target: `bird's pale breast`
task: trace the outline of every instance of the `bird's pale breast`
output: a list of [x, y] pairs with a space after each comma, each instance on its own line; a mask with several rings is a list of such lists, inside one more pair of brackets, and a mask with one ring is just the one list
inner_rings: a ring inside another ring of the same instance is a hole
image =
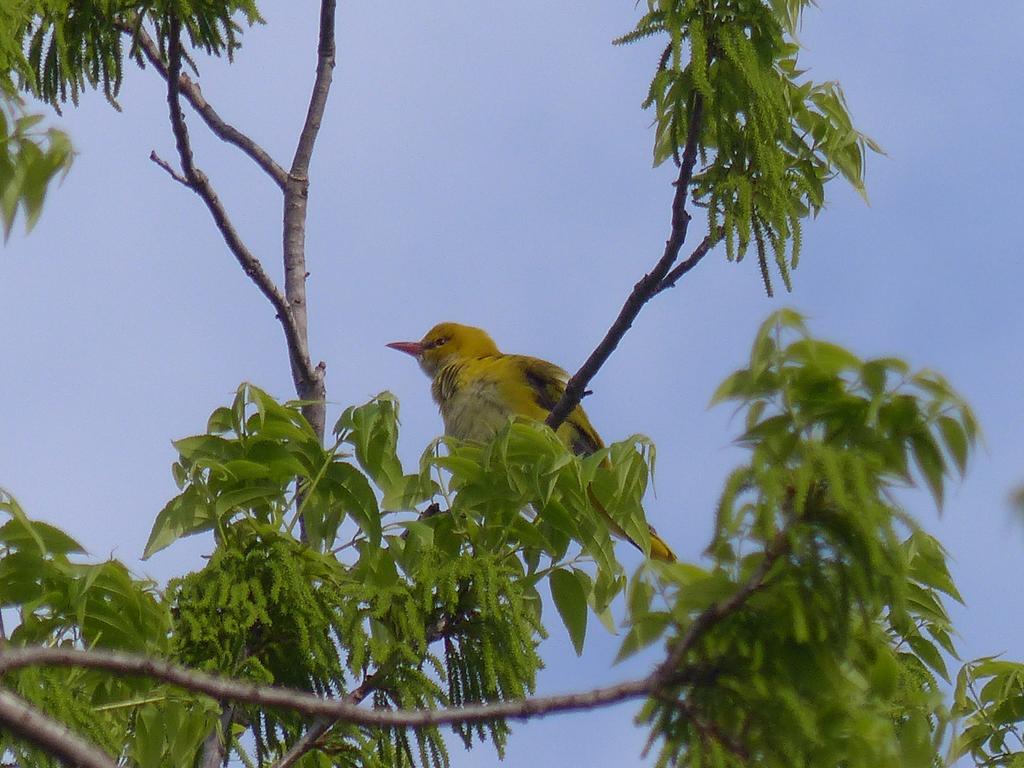
[[486, 375], [466, 376], [462, 366], [450, 366], [440, 372], [435, 380], [434, 397], [440, 408], [446, 434], [463, 440], [485, 442], [494, 436], [507, 422], [513, 411], [501, 394], [496, 380]]

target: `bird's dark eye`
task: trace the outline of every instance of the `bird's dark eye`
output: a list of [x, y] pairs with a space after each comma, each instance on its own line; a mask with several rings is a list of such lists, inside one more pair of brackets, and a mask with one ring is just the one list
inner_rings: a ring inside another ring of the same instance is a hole
[[441, 346], [445, 344], [449, 341], [449, 337], [441, 337], [427, 343], [423, 345], [425, 349], [433, 349]]

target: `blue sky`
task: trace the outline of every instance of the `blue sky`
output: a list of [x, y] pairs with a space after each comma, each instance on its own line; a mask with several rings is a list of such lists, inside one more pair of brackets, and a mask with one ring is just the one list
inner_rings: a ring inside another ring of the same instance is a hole
[[[659, 257], [667, 232], [671, 169], [650, 169], [650, 116], [639, 109], [658, 47], [613, 48], [609, 43], [638, 17], [634, 3], [448, 2], [342, 3], [338, 14], [339, 57], [335, 84], [313, 165], [308, 238], [311, 342], [314, 358], [328, 363], [329, 417], [388, 388], [402, 401], [402, 454], [410, 463], [442, 428], [425, 379], [409, 359], [383, 347], [389, 340], [417, 338], [437, 320], [484, 325], [505, 350], [539, 355], [574, 370], [599, 340], [634, 282]], [[739, 426], [728, 409], [705, 407], [716, 384], [744, 360], [755, 327], [774, 309], [790, 305], [809, 315], [813, 330], [864, 355], [896, 354], [945, 373], [975, 406], [986, 443], [939, 518], [921, 493], [909, 505], [948, 548], [967, 608], [953, 607], [964, 657], [1004, 652], [1024, 659], [1023, 530], [1008, 510], [1007, 494], [1024, 480], [1022, 355], [1024, 263], [1019, 242], [1024, 115], [1024, 56], [1019, 41], [1024, 5], [1005, 0], [954, 13], [933, 2], [863, 0], [809, 11], [801, 36], [811, 77], [842, 82], [857, 124], [888, 151], [868, 162], [869, 207], [839, 181], [829, 189], [829, 208], [808, 227], [792, 294], [766, 299], [754, 261], [729, 265], [719, 251], [646, 309], [594, 383], [586, 405], [595, 424], [610, 441], [642, 431], [658, 444], [657, 497], [648, 500], [648, 515], [682, 556], [696, 558], [707, 542], [721, 481], [741, 456], [731, 444]], [[113, 554], [159, 580], [201, 565], [208, 537], [181, 542], [143, 564], [138, 559], [154, 515], [173, 493], [171, 440], [201, 430], [209, 413], [247, 379], [284, 398], [292, 396], [282, 336], [271, 309], [230, 258], [199, 200], [148, 161], [150, 150], [174, 157], [163, 92], [155, 73], [131, 71], [121, 96], [121, 115], [93, 94], [57, 121], [71, 133], [80, 154], [68, 179], [50, 195], [40, 226], [29, 236], [14, 235], [0, 256], [5, 322], [0, 335], [0, 480], [31, 514], [69, 530], [98, 558]], [[314, 65], [315, 3], [264, 3], [268, 25], [248, 32], [235, 64], [202, 62], [203, 91], [219, 111], [286, 164], [303, 117]], [[639, 764], [644, 735], [631, 723], [635, 705], [514, 726], [508, 765]], [[241, 156], [205, 134], [198, 119], [190, 116], [197, 156], [254, 252], [278, 276], [280, 207], [275, 187]], [[585, 657], [577, 659], [554, 619], [540, 691], [580, 689], [641, 673], [651, 658], [612, 668], [617, 642], [592, 621]], [[454, 766], [493, 765], [488, 748], [465, 754], [453, 743]]]

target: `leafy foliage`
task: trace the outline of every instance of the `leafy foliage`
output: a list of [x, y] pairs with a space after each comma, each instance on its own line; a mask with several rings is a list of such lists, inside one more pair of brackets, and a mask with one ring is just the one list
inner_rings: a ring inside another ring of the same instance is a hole
[[[158, 514], [147, 548], [148, 555], [186, 535], [213, 530], [219, 547], [204, 570], [172, 583], [175, 657], [193, 666], [328, 695], [371, 695], [376, 706], [419, 708], [521, 698], [530, 692], [540, 662], [535, 645], [542, 636], [540, 582], [548, 576], [555, 604], [577, 648], [582, 652], [588, 605], [610, 624], [609, 604], [626, 582], [614, 555], [608, 527], [593, 506], [596, 497], [621, 527], [643, 540], [646, 530], [641, 504], [653, 447], [639, 436], [583, 459], [572, 455], [550, 429], [539, 423], [513, 422], [486, 446], [446, 439], [425, 451], [418, 473], [405, 473], [397, 457], [398, 415], [396, 402], [387, 393], [364, 405], [347, 409], [334, 427], [335, 444], [323, 448], [295, 405], [282, 405], [254, 386], [242, 385], [230, 405], [213, 411], [206, 433], [176, 441], [179, 457], [173, 469], [182, 491]], [[414, 744], [406, 732], [351, 728], [334, 734], [330, 750], [388, 764], [446, 765], [445, 746], [436, 729], [421, 729]], [[251, 710], [244, 715], [256, 739], [257, 759], [281, 753], [301, 730], [301, 719], [288, 714]], [[501, 752], [509, 731], [504, 721], [455, 728], [468, 747], [476, 739], [490, 738]], [[300, 520], [305, 542], [293, 535]]]
[[[660, 670], [661, 690], [640, 713], [659, 749], [659, 764], [744, 765], [756, 754], [759, 764], [934, 765], [950, 719], [939, 684], [955, 651], [944, 599], [959, 599], [940, 545], [918, 527], [896, 501], [895, 490], [923, 484], [940, 504], [947, 480], [964, 469], [978, 430], [970, 410], [942, 378], [931, 372], [912, 373], [899, 359], [862, 360], [839, 346], [812, 338], [797, 313], [782, 311], [756, 334], [748, 365], [725, 379], [713, 399], [741, 402], [748, 459], [725, 482], [708, 565], [650, 562], [627, 580], [595, 499], [620, 527], [644, 543], [642, 504], [654, 447], [638, 436], [584, 458], [573, 456], [547, 426], [516, 419], [485, 446], [443, 438], [425, 450], [416, 473], [406, 473], [397, 457], [398, 407], [388, 394], [341, 414], [330, 446], [322, 447], [295, 404], [280, 404], [257, 387], [242, 384], [231, 403], [212, 412], [206, 433], [178, 440], [174, 474], [182, 491], [156, 516], [148, 553], [200, 531], [213, 531], [216, 549], [204, 569], [173, 581], [163, 601], [118, 564], [76, 565], [67, 558], [81, 548], [63, 533], [26, 519], [10, 498], [3, 508], [13, 517], [1, 530], [0, 595], [22, 615], [11, 642], [97, 644], [146, 650], [209, 671], [390, 708], [434, 708], [523, 698], [532, 692], [539, 660], [543, 581], [578, 653], [584, 649], [589, 612], [614, 628], [611, 607], [623, 592], [627, 611], [621, 658], [657, 642], [665, 645], [671, 661]], [[218, 704], [143, 681], [124, 682], [96, 672], [59, 673], [68, 686], [43, 685], [50, 670], [24, 670], [13, 679], [16, 689], [110, 750], [147, 765], [190, 762], [220, 715]], [[340, 724], [304, 760], [307, 765], [447, 766], [449, 757], [440, 729], [369, 728]], [[304, 719], [290, 712], [237, 706], [227, 747], [245, 763], [264, 765], [280, 757], [305, 729]], [[981, 697], [958, 693], [957, 710], [972, 718], [960, 751], [998, 750], [1006, 741], [983, 718], [995, 688], [987, 683]], [[501, 755], [509, 733], [507, 722], [499, 720], [454, 729], [467, 747], [489, 738]], [[1012, 700], [1019, 680], [1003, 675], [999, 700]], [[972, 667], [978, 679], [1003, 669]], [[158, 724], [179, 723], [173, 734]]]
[[956, 713], [965, 719], [965, 726], [954, 742], [953, 759], [970, 755], [976, 765], [1017, 767], [1024, 764], [1024, 664], [990, 657], [976, 660], [964, 665], [957, 677], [954, 695], [954, 708]]
[[[192, 666], [327, 695], [371, 697], [377, 707], [426, 708], [523, 697], [531, 691], [540, 661], [534, 645], [542, 634], [535, 586], [522, 580], [523, 566], [506, 549], [479, 550], [473, 558], [462, 556], [471, 542], [452, 514], [418, 515], [416, 505], [429, 501], [440, 487], [429, 478], [429, 462], [416, 474], [405, 474], [397, 457], [397, 404], [386, 394], [363, 406], [346, 410], [337, 422], [333, 446], [322, 447], [296, 405], [281, 405], [255, 386], [242, 385], [231, 405], [213, 411], [206, 433], [175, 442], [180, 454], [173, 471], [183, 489], [157, 517], [146, 553], [151, 553], [186, 535], [213, 529], [218, 547], [205, 569], [172, 583], [175, 657]], [[349, 755], [366, 765], [446, 765], [448, 755], [438, 729], [421, 729], [412, 740], [406, 731], [340, 728], [324, 746], [327, 753]], [[242, 716], [255, 738], [257, 762], [282, 753], [301, 732], [303, 720], [292, 714], [251, 709]], [[507, 738], [507, 724], [499, 721], [455, 729], [467, 744], [490, 737], [500, 752]], [[236, 738], [232, 748], [244, 756], [243, 744]], [[306, 541], [293, 534], [299, 520]]]
[[766, 291], [771, 295], [770, 258], [787, 289], [791, 288], [790, 271], [798, 265], [801, 240], [801, 220], [820, 211], [825, 202], [824, 184], [840, 174], [863, 195], [865, 153], [881, 150], [871, 139], [854, 129], [840, 85], [800, 80], [806, 71], [799, 69], [796, 32], [802, 12], [811, 0], [647, 0], [648, 11], [632, 31], [615, 41], [621, 44], [656, 36], [668, 38], [643, 107], [655, 109], [654, 164], [673, 158], [677, 161], [691, 137], [702, 161], [693, 178], [693, 199], [708, 210], [710, 232], [717, 239], [725, 239], [728, 259], [740, 261], [754, 242]]
[[145, 62], [134, 37], [147, 21], [162, 53], [166, 50], [170, 18], [179, 18], [192, 49], [230, 57], [240, 45], [240, 18], [250, 25], [262, 21], [254, 0], [145, 0], [128, 3], [112, 0], [85, 3], [68, 0], [21, 0], [0, 6], [0, 218], [7, 238], [20, 208], [23, 212], [28, 231], [33, 227], [40, 215], [47, 190], [52, 181], [69, 169], [73, 154], [68, 136], [56, 129], [39, 130], [41, 116], [27, 113], [17, 93], [19, 89], [57, 108], [70, 98], [76, 105], [84, 89], [99, 89], [116, 108], [126, 52], [142, 67]]
[[30, 230], [38, 221], [49, 185], [54, 179], [68, 171], [73, 157], [70, 141], [64, 133], [54, 128], [43, 130], [38, 128], [43, 116], [27, 114], [15, 95], [6, 95], [0, 88], [0, 222], [3, 226], [5, 239], [9, 237], [19, 210], [23, 211], [26, 229]]
[[[748, 366], [725, 379], [713, 401], [737, 400], [745, 410], [745, 431], [739, 440], [751, 457], [729, 477], [719, 505], [710, 569], [680, 563], [654, 566], [666, 582], [660, 591], [631, 587], [630, 622], [623, 653], [660, 639], [667, 627], [669, 649], [681, 644], [670, 699], [649, 701], [642, 716], [662, 745], [658, 764], [743, 765], [755, 754], [759, 765], [933, 765], [947, 718], [935, 676], [948, 677], [941, 653], [954, 653], [942, 594], [959, 600], [939, 544], [915, 525], [893, 496], [897, 487], [922, 482], [940, 503], [946, 479], [963, 468], [977, 429], [969, 409], [944, 381], [932, 373], [911, 374], [901, 360], [862, 360], [836, 345], [810, 338], [800, 316], [785, 310], [772, 316], [756, 336]], [[684, 639], [703, 621], [710, 627], [691, 641]], [[741, 595], [737, 609], [723, 612], [722, 604]]]
[[[134, 579], [122, 564], [113, 560], [92, 564], [79, 563], [74, 557], [84, 554], [80, 545], [66, 534], [45, 523], [29, 520], [13, 498], [0, 490], [0, 510], [8, 519], [0, 528], [0, 607], [17, 610], [19, 622], [6, 641], [13, 645], [61, 645], [136, 651], [164, 657], [168, 652], [169, 612], [150, 581]], [[144, 768], [189, 762], [196, 753], [211, 724], [211, 704], [144, 679], [122, 678], [91, 670], [51, 668], [28, 668], [4, 674], [5, 686], [114, 755], [131, 755]], [[56, 760], [3, 732], [0, 736], [0, 754], [8, 753], [21, 765], [56, 766]], [[178, 723], [177, 729], [164, 730], [166, 723]]]

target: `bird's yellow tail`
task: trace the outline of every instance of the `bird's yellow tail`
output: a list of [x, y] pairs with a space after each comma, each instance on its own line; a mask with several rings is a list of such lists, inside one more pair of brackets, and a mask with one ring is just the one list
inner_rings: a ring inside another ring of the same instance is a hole
[[[657, 533], [653, 527], [648, 525], [650, 536], [650, 557], [665, 562], [674, 562], [678, 559], [675, 554], [667, 544]], [[626, 540], [639, 550], [643, 551], [639, 544], [635, 541], [616, 523], [596, 496], [592, 490], [588, 490], [589, 497], [592, 503], [605, 520], [613, 534], [619, 538]]]
[[667, 562], [674, 562], [678, 559], [675, 554], [663, 539], [662, 540], [653, 527], [649, 526], [651, 541], [651, 557], [655, 559]]

